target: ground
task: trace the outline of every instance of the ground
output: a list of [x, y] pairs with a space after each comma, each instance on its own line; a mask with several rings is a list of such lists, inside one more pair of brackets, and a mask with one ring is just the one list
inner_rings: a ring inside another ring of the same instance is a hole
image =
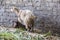
[[60, 40], [60, 37], [56, 36], [53, 36], [49, 33], [51, 32], [49, 32], [45, 34], [41, 34], [30, 32], [26, 31], [25, 29], [19, 28], [10, 28], [0, 27], [0, 40]]

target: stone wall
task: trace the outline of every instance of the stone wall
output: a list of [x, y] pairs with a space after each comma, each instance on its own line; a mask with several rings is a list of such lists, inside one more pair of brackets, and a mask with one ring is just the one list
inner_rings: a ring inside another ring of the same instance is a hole
[[[14, 26], [16, 21], [17, 21], [17, 17], [15, 13], [11, 12], [10, 9], [14, 6], [18, 7], [20, 9], [28, 9], [34, 12], [34, 14], [38, 17], [35, 23], [35, 25], [38, 29], [39, 28], [43, 30], [51, 30], [52, 28], [53, 32], [55, 30], [60, 30], [60, 0], [0, 0], [0, 25], [3, 26], [7, 26], [11, 27]], [[48, 29], [46, 29], [46, 28], [47, 28]]]

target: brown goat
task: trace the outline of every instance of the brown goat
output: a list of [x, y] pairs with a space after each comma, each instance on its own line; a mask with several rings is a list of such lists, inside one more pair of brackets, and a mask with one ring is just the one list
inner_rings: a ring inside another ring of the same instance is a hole
[[36, 17], [32, 12], [33, 11], [27, 10], [20, 10], [15, 7], [13, 7], [12, 10], [14, 12], [18, 15], [18, 21], [24, 25], [25, 25], [25, 26], [28, 31], [32, 31], [33, 30], [34, 22], [34, 21]]

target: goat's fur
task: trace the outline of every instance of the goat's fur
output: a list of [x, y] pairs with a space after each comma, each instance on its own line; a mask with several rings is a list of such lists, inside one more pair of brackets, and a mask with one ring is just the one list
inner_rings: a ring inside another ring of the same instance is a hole
[[36, 17], [32, 12], [33, 11], [27, 10], [20, 10], [15, 7], [13, 7], [12, 11], [14, 11], [18, 16], [18, 21], [24, 25], [25, 25], [25, 26], [28, 31], [33, 30], [34, 22], [34, 21]]

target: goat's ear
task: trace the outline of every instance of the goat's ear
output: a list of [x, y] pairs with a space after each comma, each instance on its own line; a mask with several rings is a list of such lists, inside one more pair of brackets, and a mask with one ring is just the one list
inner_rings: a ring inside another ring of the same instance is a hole
[[13, 6], [13, 8], [18, 8], [14, 6]]
[[18, 7], [13, 7], [13, 9], [14, 9]]

